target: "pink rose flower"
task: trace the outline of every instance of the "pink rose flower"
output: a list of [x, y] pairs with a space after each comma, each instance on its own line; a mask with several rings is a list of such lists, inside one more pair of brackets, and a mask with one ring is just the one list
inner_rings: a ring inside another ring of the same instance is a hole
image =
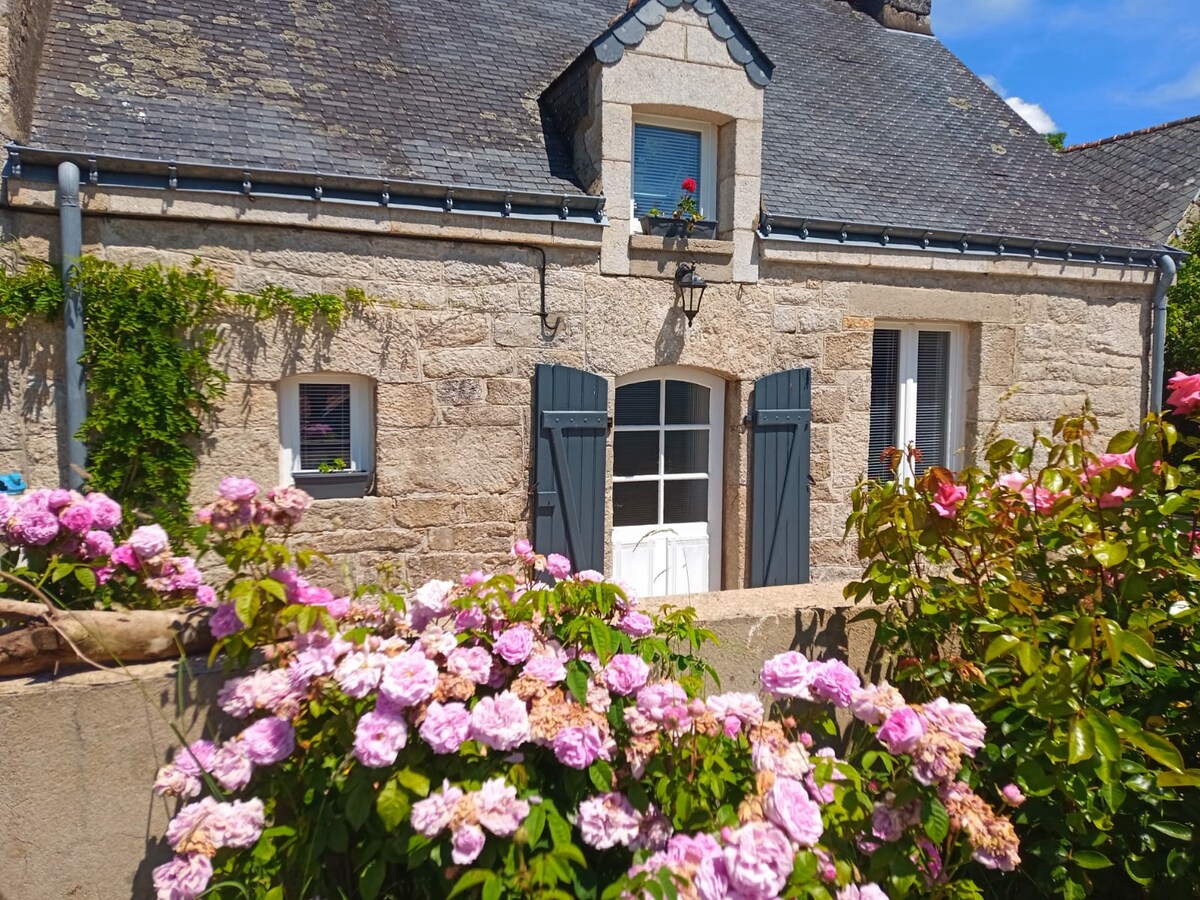
[[295, 733], [290, 721], [274, 716], [270, 716], [259, 720], [248, 726], [240, 735], [241, 750], [248, 759], [257, 765], [272, 765], [281, 761], [291, 755], [295, 748]]
[[534, 644], [534, 636], [532, 631], [527, 625], [521, 624], [506, 629], [495, 642], [493, 649], [495, 654], [511, 665], [516, 665], [525, 661], [531, 654]]
[[429, 705], [419, 732], [421, 738], [438, 754], [455, 753], [467, 738], [470, 730], [471, 717], [464, 704], [457, 702], [444, 704], [435, 701]]
[[93, 527], [104, 530], [110, 530], [121, 524], [122, 512], [120, 505], [103, 493], [95, 492], [85, 496], [84, 500], [91, 509], [93, 516]]
[[493, 658], [490, 652], [484, 647], [470, 647], [460, 646], [449, 654], [446, 667], [449, 672], [477, 684], [486, 684], [490, 680], [493, 662]]
[[394, 764], [399, 753], [407, 743], [407, 724], [401, 715], [377, 710], [363, 714], [356, 727], [354, 747], [354, 755], [363, 765], [372, 768], [385, 768]]
[[813, 674], [813, 665], [801, 654], [795, 651], [788, 651], [767, 660], [762, 669], [760, 679], [763, 689], [777, 699], [789, 698], [812, 699], [809, 687]]
[[931, 505], [938, 515], [945, 518], [956, 518], [959, 504], [967, 498], [967, 488], [963, 485], [941, 482], [938, 486]]
[[147, 526], [140, 526], [133, 531], [126, 543], [136, 554], [139, 561], [149, 560], [161, 554], [169, 549], [169, 539], [164, 529], [156, 524]]
[[199, 852], [176, 856], [168, 862], [155, 868], [152, 877], [158, 900], [193, 900], [206, 891], [213, 875], [211, 860]]
[[471, 737], [496, 750], [506, 751], [515, 749], [530, 739], [530, 724], [525, 703], [509, 690], [493, 696], [481, 699], [471, 711]]
[[484, 782], [478, 791], [473, 794], [479, 823], [490, 832], [501, 837], [510, 837], [518, 830], [530, 811], [529, 802], [517, 798], [516, 788], [507, 784], [503, 778], [497, 777]]
[[1001, 789], [1001, 794], [1006, 803], [1014, 807], [1019, 807], [1026, 801], [1026, 797], [1017, 785], [1013, 784], [1009, 784]]
[[578, 812], [577, 824], [584, 842], [593, 848], [605, 850], [618, 846], [629, 846], [637, 839], [642, 818], [623, 794], [614, 792], [595, 796], [581, 802]]
[[1200, 374], [1186, 374], [1178, 371], [1168, 382], [1168, 386], [1171, 390], [1166, 402], [1177, 414], [1187, 416], [1200, 411]]
[[920, 707], [919, 715], [928, 730], [945, 732], [959, 742], [970, 756], [974, 756], [976, 751], [984, 747], [986, 740], [986, 726], [978, 718], [970, 707], [961, 703], [952, 703], [942, 696]]
[[641, 657], [630, 654], [616, 654], [600, 674], [600, 679], [609, 690], [621, 696], [631, 696], [645, 686], [650, 674], [650, 667]]
[[586, 769], [600, 756], [602, 745], [600, 736], [594, 725], [565, 727], [553, 738], [552, 747], [559, 762], [568, 767], [581, 770]]
[[60, 524], [56, 515], [51, 511], [27, 503], [21, 505], [10, 523], [10, 532], [17, 541], [32, 546], [44, 546], [50, 543], [58, 536]]
[[259, 493], [259, 487], [252, 479], [232, 476], [223, 479], [218, 486], [217, 493], [220, 498], [236, 503], [252, 501]]
[[449, 826], [456, 807], [465, 794], [461, 789], [444, 780], [441, 790], [430, 795], [427, 799], [414, 803], [410, 816], [410, 823], [415, 831], [429, 838], [435, 837]]
[[894, 754], [911, 752], [926, 732], [919, 714], [910, 707], [903, 707], [890, 714], [877, 734], [878, 740], [886, 746], [889, 752]]
[[824, 829], [819, 805], [812, 800], [803, 784], [791, 778], [778, 778], [765, 795], [763, 807], [767, 818], [785, 831], [792, 841], [801, 846], [811, 847], [819, 841]]
[[809, 669], [811, 673], [809, 683], [809, 691], [814, 698], [826, 700], [839, 708], [845, 708], [849, 706], [855, 691], [861, 689], [861, 680], [853, 670], [840, 660], [832, 659], [826, 661], [811, 663]]
[[234, 603], [226, 603], [218, 606], [209, 620], [209, 627], [214, 637], [218, 639], [224, 638], [244, 630], [248, 626], [239, 618]]
[[404, 708], [414, 706], [430, 698], [436, 688], [439, 668], [420, 651], [410, 650], [393, 657], [384, 667], [379, 689], [381, 694], [397, 707]]
[[571, 563], [567, 558], [559, 554], [552, 553], [547, 556], [546, 561], [547, 572], [556, 579], [564, 579], [569, 577], [571, 573]]
[[94, 523], [94, 514], [90, 506], [81, 500], [80, 502], [74, 502], [59, 511], [59, 521], [67, 530], [77, 534], [86, 534]]
[[87, 531], [84, 537], [84, 548], [89, 558], [95, 558], [109, 556], [115, 548], [114, 540], [108, 532], [100, 530]]
[[617, 622], [617, 628], [632, 637], [645, 637], [653, 633], [654, 627], [653, 620], [648, 616], [638, 611], [628, 611]]
[[477, 825], [463, 823], [452, 832], [452, 851], [451, 855], [453, 862], [459, 865], [467, 865], [475, 861], [483, 850], [486, 841], [486, 837], [482, 829]]
[[740, 891], [743, 897], [759, 900], [770, 900], [779, 896], [792, 872], [794, 861], [794, 850], [787, 837], [779, 828], [764, 822], [751, 822], [733, 832], [725, 848], [725, 863], [731, 889]]

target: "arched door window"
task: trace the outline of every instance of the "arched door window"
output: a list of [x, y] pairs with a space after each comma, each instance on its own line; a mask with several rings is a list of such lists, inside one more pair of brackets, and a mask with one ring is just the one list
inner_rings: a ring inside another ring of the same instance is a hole
[[628, 583], [639, 596], [660, 596], [720, 590], [721, 479], [723, 456], [724, 381], [707, 373], [676, 367], [664, 367], [628, 375], [618, 380], [614, 423], [612, 556], [615, 577]]

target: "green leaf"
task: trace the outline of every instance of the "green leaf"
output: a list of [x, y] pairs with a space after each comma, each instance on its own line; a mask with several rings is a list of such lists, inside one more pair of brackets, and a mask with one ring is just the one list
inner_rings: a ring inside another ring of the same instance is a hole
[[1068, 762], [1072, 765], [1091, 758], [1095, 751], [1095, 741], [1093, 728], [1089, 722], [1083, 718], [1075, 717], [1069, 726], [1068, 747]]
[[1125, 733], [1126, 739], [1140, 749], [1157, 762], [1176, 772], [1182, 772], [1184, 768], [1183, 759], [1178, 749], [1166, 738], [1154, 733], [1137, 729], [1131, 729]]
[[925, 822], [926, 832], [930, 839], [936, 844], [944, 842], [949, 832], [950, 822], [948, 812], [941, 802], [935, 799], [928, 802], [928, 812]]
[[588, 622], [589, 632], [593, 649], [602, 663], [606, 663], [612, 654], [611, 636], [609, 628], [605, 623], [593, 618]]
[[531, 846], [536, 846], [545, 829], [546, 821], [546, 812], [543, 804], [533, 804], [523, 824]]
[[1102, 541], [1094, 545], [1091, 549], [1092, 555], [1100, 565], [1110, 568], [1118, 565], [1126, 559], [1128, 551], [1127, 545], [1123, 543]]
[[1181, 772], [1159, 772], [1157, 776], [1157, 784], [1163, 788], [1186, 787], [1200, 787], [1200, 769], [1187, 769]]
[[1191, 842], [1193, 838], [1193, 830], [1190, 826], [1177, 822], [1164, 820], [1150, 823], [1150, 827], [1164, 834], [1181, 841], [1187, 842]]
[[574, 662], [568, 665], [566, 683], [568, 688], [573, 696], [581, 706], [585, 706], [587, 702], [588, 676], [584, 671], [581, 664]]
[[95, 592], [97, 585], [97, 581], [95, 573], [92, 569], [82, 566], [75, 569], [74, 573], [77, 581], [87, 590], [91, 592]]
[[602, 760], [598, 760], [588, 768], [588, 774], [591, 781], [598, 791], [604, 793], [612, 790], [612, 768], [608, 763]]
[[1104, 758], [1113, 761], [1120, 759], [1121, 755], [1121, 742], [1116, 730], [1109, 720], [1101, 713], [1093, 708], [1086, 712], [1086, 718], [1093, 730], [1096, 747]]
[[481, 900], [500, 900], [503, 888], [503, 883], [499, 877], [493, 877], [485, 882], [483, 887]]
[[388, 831], [394, 831], [404, 822], [411, 809], [411, 802], [406, 792], [401, 789], [395, 780], [389, 780], [384, 786], [376, 800], [376, 810]]
[[1042, 666], [1042, 658], [1040, 653], [1035, 646], [1027, 642], [1021, 642], [1017, 647], [1016, 651], [1019, 664], [1026, 675], [1032, 675], [1037, 672]]
[[471, 868], [460, 877], [447, 897], [452, 898], [486, 882], [499, 879], [491, 870], [480, 868]]
[[395, 780], [414, 794], [422, 798], [427, 797], [430, 791], [430, 781], [428, 777], [412, 770], [411, 768], [405, 768], [395, 773]]
[[1119, 664], [1121, 654], [1123, 650], [1123, 640], [1125, 632], [1116, 621], [1104, 618], [1098, 621], [1099, 628], [1104, 638], [1110, 661], [1114, 666]]
[[1155, 668], [1156, 664], [1154, 652], [1147, 642], [1139, 635], [1126, 629], [1122, 635], [1122, 644], [1123, 652], [1132, 657], [1147, 668]]
[[985, 650], [984, 659], [985, 662], [992, 662], [1004, 656], [1009, 653], [1020, 644], [1020, 640], [1014, 636], [1005, 634], [1006, 635], [1000, 635], [993, 639]]
[[381, 859], [375, 858], [368, 861], [359, 874], [359, 890], [363, 900], [375, 900], [381, 890], [386, 873], [386, 865]]
[[1086, 869], [1101, 869], [1110, 867], [1114, 864], [1105, 856], [1100, 851], [1086, 850], [1078, 850], [1073, 853], [1071, 859], [1080, 867]]

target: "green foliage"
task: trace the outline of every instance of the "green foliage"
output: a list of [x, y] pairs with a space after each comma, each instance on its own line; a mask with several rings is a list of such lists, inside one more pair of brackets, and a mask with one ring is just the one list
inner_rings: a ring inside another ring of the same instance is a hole
[[1196, 220], [1178, 243], [1180, 248], [1194, 255], [1180, 263], [1176, 281], [1169, 294], [1165, 375], [1168, 379], [1177, 371], [1192, 372], [1200, 370], [1200, 220]]
[[[149, 517], [161, 523], [177, 542], [186, 534], [191, 479], [196, 465], [195, 447], [228, 379], [210, 358], [219, 340], [214, 324], [221, 313], [249, 314], [257, 321], [285, 313], [303, 327], [320, 319], [336, 330], [347, 309], [365, 302], [363, 292], [350, 288], [345, 295], [299, 294], [272, 284], [255, 294], [228, 291], [197, 259], [187, 268], [121, 265], [85, 256], [78, 271], [85, 312], [85, 355], [89, 408], [79, 436], [88, 446], [87, 481], [89, 489], [105, 491], [124, 505], [131, 522]], [[20, 270], [0, 274], [0, 322], [15, 328], [32, 316], [55, 316], [62, 307], [63, 294], [59, 275], [45, 262], [28, 259]]]
[[1012, 818], [1021, 836], [1027, 879], [992, 885], [995, 896], [1153, 898], [1191, 895], [1200, 873], [1200, 715], [1200, 638], [1200, 563], [1195, 554], [1200, 501], [1197, 454], [1171, 465], [1179, 433], [1168, 419], [1151, 415], [1140, 432], [1122, 432], [1099, 453], [1093, 417], [1060, 418], [1051, 437], [1037, 436], [1028, 448], [1006, 439], [990, 446], [984, 466], [955, 475], [936, 467], [914, 483], [860, 484], [848, 524], [869, 567], [846, 595], [889, 605], [866, 615], [878, 620], [881, 643], [898, 658], [898, 678], [907, 692], [921, 699], [941, 692], [969, 703], [988, 724], [989, 742], [979, 759], [994, 783], [1015, 782], [1029, 799]]
[[1064, 150], [1067, 132], [1054, 132], [1042, 135], [1049, 145], [1056, 150]]

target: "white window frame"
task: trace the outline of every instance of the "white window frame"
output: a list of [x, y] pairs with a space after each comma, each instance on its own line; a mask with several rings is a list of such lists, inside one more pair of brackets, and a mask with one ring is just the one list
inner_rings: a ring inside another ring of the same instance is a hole
[[699, 133], [701, 138], [700, 151], [701, 170], [698, 174], [700, 181], [699, 205], [704, 219], [712, 221], [717, 219], [717, 158], [718, 128], [714, 123], [657, 115], [633, 113], [630, 137], [630, 210], [631, 228], [636, 233], [641, 233], [641, 221], [635, 215], [635, 201], [632, 195], [636, 161], [634, 151], [637, 125], [647, 125]]
[[372, 379], [359, 375], [335, 373], [292, 375], [279, 383], [280, 463], [280, 484], [290, 485], [294, 483], [293, 474], [309, 470], [300, 470], [300, 419], [299, 384], [346, 384], [350, 386], [351, 459], [347, 460], [351, 470], [370, 472], [374, 467], [374, 393]]
[[[898, 366], [897, 434], [893, 436], [896, 449], [906, 450], [916, 442], [918, 352], [920, 332], [941, 332], [950, 334], [948, 366], [947, 396], [948, 400], [947, 427], [948, 466], [957, 471], [964, 466], [964, 431], [966, 388], [963, 361], [964, 327], [960, 324], [935, 322], [895, 322], [875, 320], [874, 330], [891, 330], [900, 332], [900, 348]], [[915, 474], [906, 455], [898, 473], [900, 480], [911, 481]]]
[[[677, 381], [691, 383], [709, 389], [709, 446], [707, 479], [708, 483], [708, 520], [706, 524], [709, 549], [708, 592], [721, 590], [723, 535], [724, 432], [725, 391], [726, 382], [720, 377], [704, 371], [682, 366], [661, 366], [630, 373], [616, 379], [616, 387], [651, 381], [660, 381], [659, 425], [655, 428], [648, 426], [613, 426], [614, 446], [616, 434], [623, 431], [657, 431], [661, 433], [672, 431], [697, 431], [705, 427], [698, 425], [665, 425], [666, 381]], [[695, 531], [699, 523], [611, 526], [609, 544], [636, 542], [652, 531], [675, 530], [681, 538], [696, 537]], [[658, 473], [651, 475], [627, 476], [612, 476], [611, 484], [652, 481], [658, 482], [660, 519], [665, 512], [664, 483], [671, 480], [696, 480], [700, 473], [665, 474], [665, 440], [659, 440]]]

